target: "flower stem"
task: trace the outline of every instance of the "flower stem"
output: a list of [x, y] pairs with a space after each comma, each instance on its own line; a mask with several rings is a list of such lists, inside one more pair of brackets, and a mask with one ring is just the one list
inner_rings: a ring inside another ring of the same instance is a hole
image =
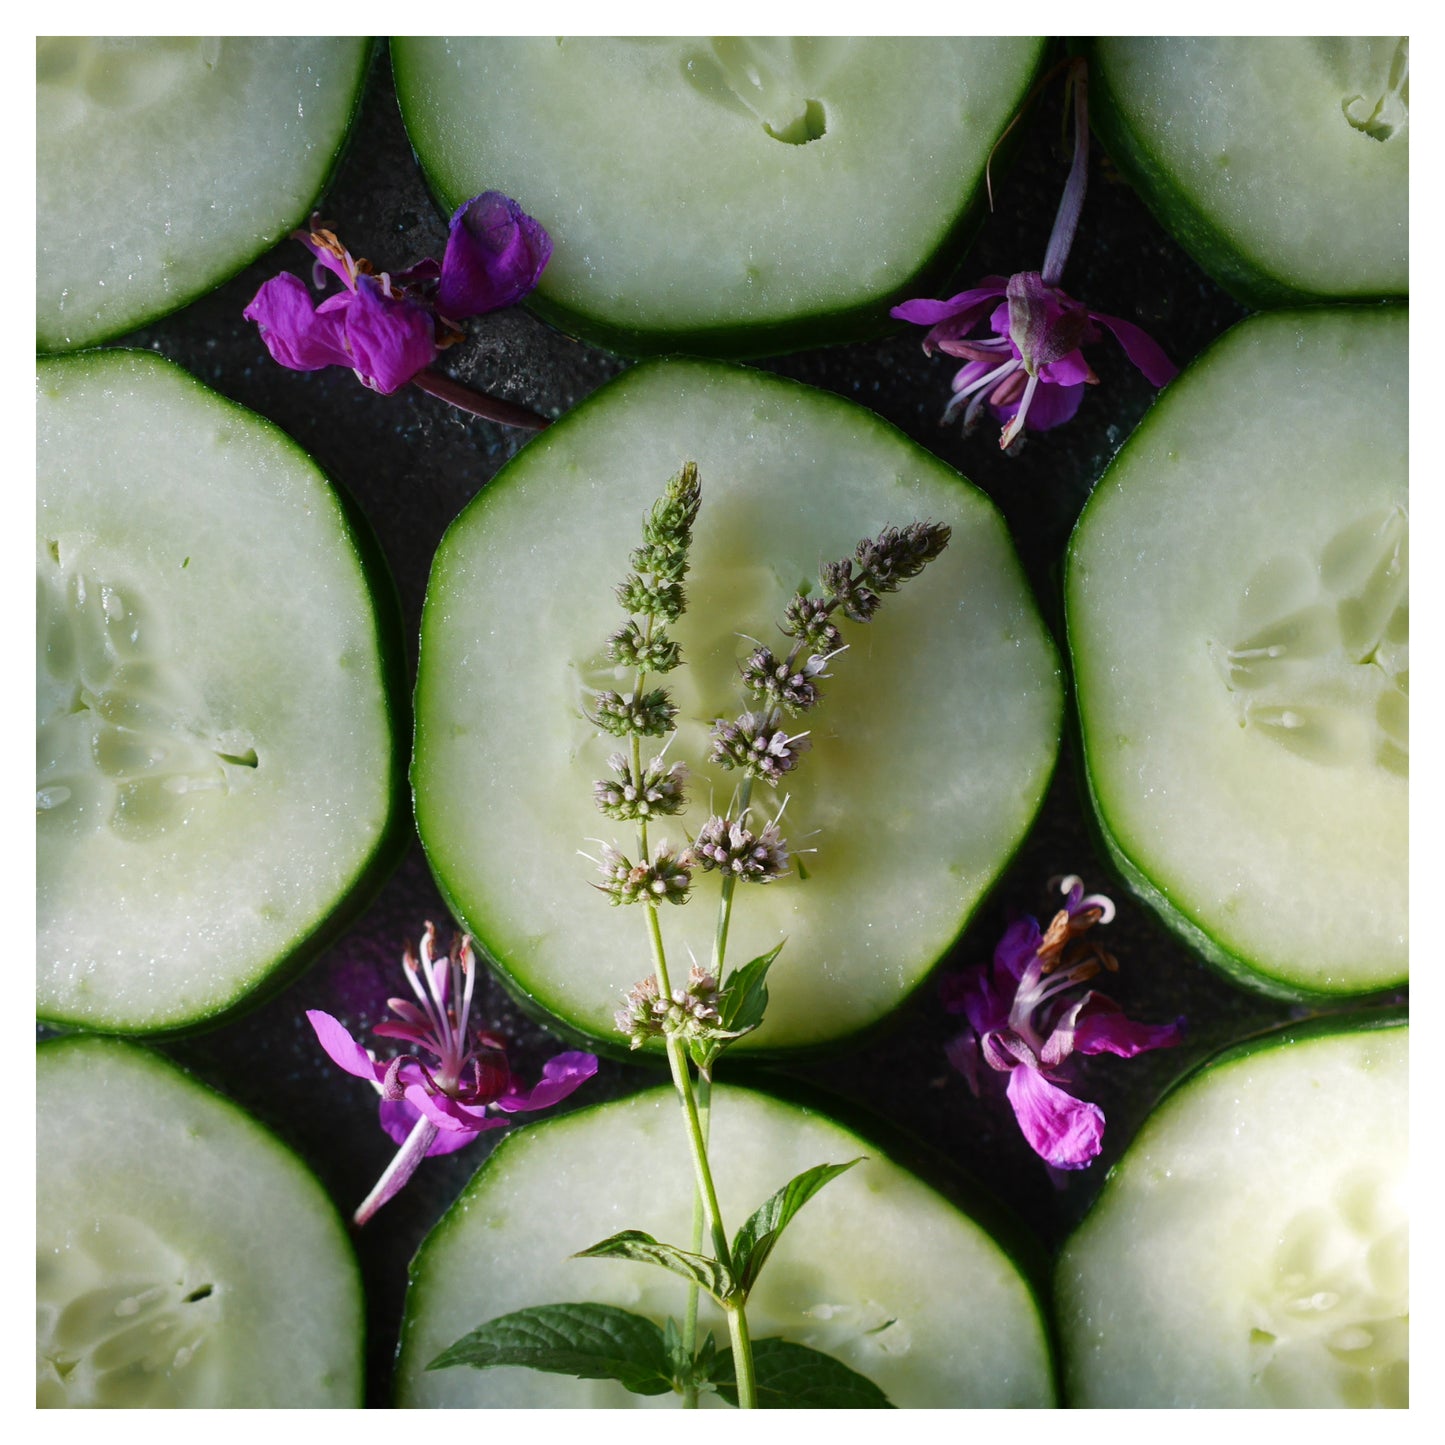
[[421, 1116], [385, 1171], [353, 1216], [353, 1223], [358, 1228], [366, 1224], [379, 1208], [391, 1199], [408, 1181], [426, 1155], [438, 1132], [437, 1126], [424, 1116]]
[[[683, 1326], [683, 1347], [691, 1360], [696, 1357], [700, 1287], [694, 1282], [689, 1284]], [[707, 1145], [709, 1133], [711, 1080], [705, 1073], [697, 1079], [698, 1104], [704, 1147]], [[703, 1199], [700, 1191], [695, 1185], [693, 1193], [692, 1225], [690, 1247], [694, 1253], [700, 1253], [703, 1245], [704, 1217]], [[689, 1379], [683, 1388], [683, 1408], [698, 1408], [698, 1390], [695, 1381]]]
[[[668, 1034], [665, 1041], [667, 1057], [675, 1088], [682, 1107], [697, 1186], [707, 1219], [715, 1258], [731, 1273], [732, 1258], [709, 1163], [706, 1142], [684, 1044], [676, 1034]], [[733, 1349], [740, 1408], [756, 1407], [756, 1391], [750, 1342], [744, 1307], [739, 1303], [726, 1306]], [[663, 996], [669, 996], [671, 991], [656, 904], [647, 904], [646, 913], [659, 986]]]
[[1074, 153], [1069, 175], [1050, 236], [1041, 273], [1044, 283], [1055, 286], [1059, 284], [1075, 235], [1087, 187], [1089, 137], [1087, 113], [1087, 65], [1080, 60], [1071, 67], [1069, 79], [1073, 87], [1074, 115]]
[[539, 431], [550, 426], [550, 420], [526, 408], [477, 391], [434, 369], [428, 368], [417, 373], [411, 380], [419, 389], [462, 410], [487, 420], [510, 426]]

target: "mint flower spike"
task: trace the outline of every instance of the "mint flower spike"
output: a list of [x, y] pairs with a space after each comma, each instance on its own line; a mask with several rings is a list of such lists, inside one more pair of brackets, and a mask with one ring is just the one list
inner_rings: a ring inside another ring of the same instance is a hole
[[1082, 880], [1072, 875], [1057, 881], [1066, 901], [1045, 930], [1029, 915], [1008, 926], [991, 963], [945, 979], [941, 990], [946, 1010], [966, 1013], [971, 1029], [947, 1045], [948, 1059], [964, 1076], [975, 1095], [980, 1093], [979, 1061], [1008, 1076], [1007, 1095], [1026, 1141], [1047, 1164], [1069, 1170], [1087, 1167], [1100, 1152], [1105, 1121], [1102, 1109], [1065, 1091], [1071, 1055], [1109, 1053], [1124, 1058], [1180, 1042], [1185, 1028], [1183, 1017], [1167, 1025], [1140, 1024], [1125, 1018], [1119, 1004], [1092, 989], [1070, 1000], [1063, 996], [1105, 971], [1117, 971], [1117, 961], [1095, 942], [1075, 946], [1095, 925], [1113, 920], [1114, 903], [1103, 895], [1084, 896]]
[[427, 922], [420, 945], [420, 960], [408, 944], [403, 967], [416, 1002], [394, 997], [387, 1005], [400, 1021], [376, 1024], [373, 1034], [406, 1042], [435, 1061], [429, 1064], [409, 1053], [380, 1062], [337, 1020], [320, 1009], [305, 1014], [326, 1054], [342, 1069], [371, 1083], [381, 1095], [379, 1122], [384, 1132], [402, 1147], [353, 1217], [361, 1227], [406, 1184], [424, 1158], [456, 1151], [485, 1131], [507, 1126], [510, 1114], [549, 1108], [568, 1096], [597, 1071], [596, 1056], [579, 1052], [560, 1053], [545, 1065], [541, 1082], [524, 1092], [510, 1074], [503, 1041], [489, 1032], [468, 1033], [476, 972], [470, 937], [454, 938], [450, 952], [436, 956], [436, 929]]
[[853, 558], [824, 564], [819, 571], [823, 597], [811, 599], [798, 592], [787, 605], [781, 630], [795, 640], [785, 659], [779, 661], [769, 648], [759, 646], [740, 667], [744, 685], [765, 703], [763, 710], [749, 710], [733, 721], [716, 718], [711, 729], [710, 762], [775, 787], [782, 776], [796, 768], [810, 744], [807, 733], [790, 735], [778, 726], [782, 713], [806, 711], [820, 700], [815, 681], [829, 661], [845, 649], [831, 614], [840, 610], [853, 621], [867, 623], [876, 613], [884, 596], [918, 574], [947, 547], [952, 532], [946, 525], [917, 521], [903, 528], [891, 527], [858, 543]]
[[292, 370], [311, 371], [334, 365], [351, 368], [364, 386], [389, 395], [408, 383], [476, 415], [505, 424], [541, 429], [550, 423], [536, 413], [474, 391], [430, 368], [441, 351], [463, 339], [462, 320], [516, 304], [533, 290], [552, 253], [547, 232], [514, 201], [497, 192], [486, 192], [465, 203], [452, 217], [442, 263], [429, 258], [397, 274], [376, 273], [368, 261], [354, 258], [333, 233], [313, 216], [309, 229], [291, 233], [314, 255], [313, 284], [320, 289], [330, 275], [344, 288], [314, 307], [304, 282], [287, 272], [266, 281], [242, 314], [256, 324], [273, 359]]
[[[1103, 339], [1096, 323], [1113, 333], [1129, 359], [1155, 388], [1167, 384], [1179, 371], [1155, 341], [1131, 321], [1093, 311], [1067, 294], [1059, 284], [1073, 241], [1086, 192], [1088, 160], [1087, 64], [1079, 59], [1069, 66], [1074, 102], [1074, 156], [1040, 271], [986, 277], [975, 287], [944, 301], [917, 298], [891, 309], [895, 318], [930, 327], [922, 345], [928, 355], [937, 350], [966, 360], [952, 380], [953, 396], [940, 419], [945, 426], [962, 414], [965, 434], [976, 426], [985, 407], [1002, 426], [1000, 446], [1007, 450], [1025, 429], [1043, 431], [1068, 422], [1079, 409], [1085, 386], [1099, 383], [1081, 348]], [[970, 339], [970, 333], [986, 320], [991, 336]]]

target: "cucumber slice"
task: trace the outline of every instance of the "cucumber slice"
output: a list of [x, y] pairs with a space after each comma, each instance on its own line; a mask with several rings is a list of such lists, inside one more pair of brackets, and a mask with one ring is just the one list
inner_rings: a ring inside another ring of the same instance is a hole
[[[750, 1090], [722, 1087], [714, 1091], [710, 1145], [724, 1219], [733, 1230], [789, 1179], [811, 1166], [869, 1156], [811, 1199], [780, 1240], [748, 1302], [749, 1327], [755, 1339], [778, 1334], [832, 1355], [879, 1386], [896, 1407], [1041, 1407], [1054, 1403], [1050, 1349], [1038, 1301], [1010, 1256], [975, 1222], [865, 1140], [823, 1116]], [[425, 1370], [429, 1360], [487, 1319], [535, 1304], [602, 1301], [663, 1321], [683, 1316], [686, 1286], [657, 1268], [569, 1256], [626, 1227], [686, 1246], [691, 1237], [692, 1178], [675, 1094], [664, 1087], [533, 1125], [505, 1138], [421, 1247], [412, 1266], [397, 1367], [398, 1403], [405, 1407], [515, 1408], [676, 1406], [672, 1397], [644, 1399], [611, 1382], [576, 1380], [514, 1368]], [[728, 1330], [713, 1302], [703, 1297], [698, 1338], [712, 1330], [725, 1348]]]
[[735, 356], [757, 355], [886, 331], [888, 306], [929, 291], [933, 278], [954, 262], [978, 211], [987, 158], [1018, 109], [1045, 50], [1035, 38], [511, 38], [395, 38], [391, 47], [398, 95], [408, 132], [434, 191], [449, 209], [488, 187], [513, 195], [546, 225], [557, 246], [533, 303], [565, 329], [631, 355], [680, 350]]
[[69, 350], [103, 341], [176, 309], [228, 279], [302, 222], [331, 174], [359, 100], [371, 49], [359, 38], [106, 38], [63, 36], [37, 39], [37, 288], [37, 340], [41, 351]]
[[[710, 721], [744, 710], [737, 667], [757, 639], [773, 638], [789, 597], [864, 537], [924, 518], [953, 527], [949, 548], [866, 626], [843, 626], [852, 648], [833, 664], [822, 708], [810, 718], [812, 748], [794, 786], [753, 800], [766, 821], [789, 792], [784, 832], [804, 856], [806, 876], [742, 890], [734, 913], [728, 960], [738, 965], [788, 940], [771, 974], [768, 1020], [737, 1047], [788, 1050], [837, 1041], [875, 1022], [901, 1003], [955, 937], [1016, 848], [1040, 804], [1056, 755], [1061, 699], [1057, 661], [998, 514], [980, 491], [869, 412], [806, 386], [717, 362], [655, 361], [633, 368], [527, 446], [451, 526], [433, 564], [423, 615], [413, 775], [418, 829], [441, 889], [525, 1006], [546, 1010], [595, 1047], [621, 1048], [612, 1017], [622, 994], [652, 968], [638, 910], [609, 907], [593, 886], [598, 839], [631, 841], [631, 825], [613, 824], [595, 809], [591, 786], [618, 745], [585, 719], [586, 689], [630, 686], [631, 675], [605, 661], [605, 638], [626, 619], [615, 598], [649, 508], [684, 459], [698, 462], [703, 498], [687, 581], [689, 608], [674, 630], [687, 665], [667, 675], [681, 717], [668, 757], [693, 769], [689, 812], [658, 832], [679, 844], [734, 793], [738, 775], [705, 766]], [[718, 894], [700, 874], [696, 899], [663, 920], [671, 957], [709, 959]]]
[[37, 1058], [37, 1407], [349, 1407], [361, 1404], [363, 1311], [359, 1271], [341, 1220], [316, 1178], [287, 1147], [237, 1107], [146, 1050], [112, 1040], [74, 1039], [43, 1044]]
[[1258, 1407], [1405, 1406], [1408, 1402], [1407, 1026], [1345, 1031], [1337, 1019], [1320, 1035], [1235, 1049], [1179, 1086], [1145, 1124], [1060, 1258], [1055, 1286], [1069, 1395], [1074, 1405], [1097, 1407]]
[[364, 899], [390, 861], [393, 824], [402, 814], [403, 765], [390, 714], [400, 688], [397, 607], [380, 559], [368, 556], [339, 499], [311, 460], [272, 425], [213, 394], [180, 369], [147, 353], [105, 351], [40, 363], [37, 405], [37, 1013], [50, 1022], [115, 1032], [169, 1031], [215, 1021], [284, 966], [313, 952], [327, 922]]
[[1227, 334], [1167, 390], [1105, 474], [1079, 521], [1066, 561], [1066, 610], [1088, 784], [1108, 848], [1131, 885], [1209, 959], [1244, 982], [1284, 998], [1359, 993], [1395, 986], [1407, 979], [1407, 798], [1408, 790], [1407, 313], [1390, 308], [1273, 314], [1249, 319]]
[[1266, 306], [1307, 299], [1394, 297], [1408, 295], [1408, 39], [1253, 37], [1100, 38], [1091, 46], [1093, 120], [1106, 149], [1167, 229], [1217, 281], [1249, 304]]

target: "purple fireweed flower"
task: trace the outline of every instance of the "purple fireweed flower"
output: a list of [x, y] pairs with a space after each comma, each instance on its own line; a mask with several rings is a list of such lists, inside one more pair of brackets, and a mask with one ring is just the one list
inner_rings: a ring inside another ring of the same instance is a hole
[[374, 1034], [411, 1044], [434, 1062], [407, 1053], [379, 1062], [338, 1020], [321, 1010], [306, 1012], [324, 1052], [342, 1069], [373, 1084], [381, 1095], [380, 1126], [401, 1148], [353, 1219], [361, 1226], [406, 1184], [424, 1157], [454, 1152], [472, 1141], [481, 1132], [506, 1126], [512, 1113], [548, 1108], [564, 1099], [596, 1072], [597, 1060], [592, 1054], [566, 1051], [545, 1064], [541, 1081], [530, 1090], [522, 1090], [510, 1073], [503, 1040], [486, 1031], [468, 1032], [476, 971], [469, 937], [454, 938], [450, 952], [437, 957], [435, 927], [428, 921], [420, 945], [420, 960], [408, 945], [403, 959], [406, 975], [417, 1002], [399, 998], [388, 999], [388, 1006], [400, 1021], [376, 1024]]
[[1064, 996], [1104, 970], [1116, 971], [1118, 962], [1095, 943], [1073, 946], [1095, 924], [1112, 920], [1115, 905], [1103, 895], [1085, 896], [1080, 878], [1069, 876], [1060, 881], [1066, 900], [1045, 931], [1028, 915], [1011, 924], [998, 945], [992, 962], [944, 980], [942, 992], [946, 1009], [966, 1014], [971, 1028], [947, 1046], [948, 1057], [978, 1095], [980, 1083], [979, 1061], [1008, 1076], [1007, 1095], [1028, 1144], [1049, 1164], [1062, 1169], [1085, 1168], [1100, 1152], [1105, 1119], [1101, 1108], [1066, 1091], [1060, 1084], [1067, 1081], [1066, 1065], [1072, 1054], [1110, 1053], [1124, 1058], [1181, 1041], [1184, 1019], [1165, 1025], [1140, 1024], [1125, 1018], [1118, 1004], [1092, 989], [1068, 999]]
[[[1088, 132], [1085, 64], [1076, 61], [1072, 68], [1075, 108], [1075, 147], [1072, 165], [1041, 270], [986, 277], [976, 286], [944, 301], [916, 298], [892, 309], [893, 317], [930, 327], [922, 345], [928, 354], [938, 351], [966, 360], [951, 382], [953, 395], [941, 419], [947, 425], [963, 412], [965, 430], [972, 430], [985, 406], [1003, 426], [1000, 445], [1007, 449], [1024, 429], [1046, 430], [1070, 421], [1081, 403], [1085, 386], [1099, 382], [1081, 349], [1102, 339], [1101, 325], [1116, 337], [1129, 359], [1156, 388], [1172, 380], [1178, 370], [1152, 338], [1130, 321], [1093, 311], [1067, 294], [1059, 284], [1077, 226], [1087, 185]], [[992, 335], [969, 337], [985, 321]]]
[[314, 306], [304, 282], [287, 272], [264, 283], [243, 314], [256, 323], [274, 360], [291, 369], [307, 371], [334, 365], [349, 367], [369, 388], [388, 395], [418, 377], [437, 357], [440, 351], [462, 339], [461, 320], [516, 304], [533, 290], [551, 254], [551, 241], [543, 227], [506, 196], [490, 191], [467, 202], [453, 215], [442, 263], [429, 258], [399, 274], [376, 273], [367, 260], [353, 258], [333, 232], [313, 222], [311, 230], [292, 233], [314, 255], [313, 282], [319, 289], [330, 274], [344, 288]]

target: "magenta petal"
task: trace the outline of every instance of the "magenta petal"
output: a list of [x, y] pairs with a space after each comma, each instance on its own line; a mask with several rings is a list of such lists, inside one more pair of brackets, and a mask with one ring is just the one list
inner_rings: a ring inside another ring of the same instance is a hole
[[1042, 941], [1042, 933], [1038, 922], [1031, 916], [1025, 915], [1009, 924], [994, 953], [994, 966], [1018, 983], [1029, 965], [1033, 960]]
[[[1072, 386], [1056, 386], [1041, 381], [1036, 389], [1025, 420], [1026, 430], [1041, 431], [1051, 429], [1071, 420], [1079, 408], [1086, 389], [1083, 384]], [[1016, 406], [1009, 410], [1008, 416], [1000, 415], [1001, 420], [1010, 419], [1017, 410]]]
[[418, 1112], [426, 1117], [443, 1133], [462, 1133], [470, 1137], [480, 1132], [507, 1126], [508, 1120], [488, 1115], [486, 1105], [474, 1106], [463, 1104], [447, 1095], [429, 1092], [424, 1086], [414, 1085], [406, 1089], [405, 1100]]
[[975, 1033], [980, 1036], [1006, 1025], [1012, 1000], [1012, 990], [1002, 991], [990, 967], [978, 966], [944, 978], [940, 985], [940, 995], [947, 1013], [965, 1013]]
[[351, 366], [344, 344], [344, 316], [336, 314], [335, 309], [318, 311], [312, 304], [310, 294], [302, 281], [291, 273], [281, 273], [263, 284], [242, 315], [258, 325], [262, 339], [274, 360], [287, 368], [302, 371], [318, 370], [329, 365]]
[[894, 318], [921, 325], [934, 326], [943, 321], [955, 319], [964, 314], [974, 312], [981, 314], [989, 302], [1004, 294], [1005, 284], [1003, 278], [984, 278], [984, 283], [979, 287], [958, 294], [946, 300], [922, 298], [907, 301], [891, 309], [890, 314]]
[[319, 1010], [308, 1010], [306, 1015], [323, 1049], [333, 1062], [350, 1074], [376, 1083], [385, 1071], [333, 1016]]
[[346, 312], [346, 338], [352, 366], [367, 385], [383, 394], [393, 393], [434, 360], [437, 354], [434, 319], [425, 307], [407, 298], [387, 298], [375, 277], [360, 276], [353, 302]]
[[596, 1073], [598, 1062], [595, 1056], [581, 1052], [566, 1052], [551, 1059], [544, 1067], [542, 1080], [528, 1093], [513, 1092], [495, 1101], [495, 1108], [509, 1113], [549, 1108], [568, 1096]]
[[[390, 1101], [383, 1100], [379, 1107], [379, 1121], [382, 1129], [398, 1146], [405, 1143], [422, 1114], [406, 1100]], [[470, 1143], [475, 1136], [472, 1130], [438, 1130], [426, 1152], [427, 1157], [455, 1152]]]
[[415, 1025], [408, 1023], [383, 1021], [373, 1026], [372, 1032], [377, 1036], [397, 1039], [416, 1045], [433, 1053], [439, 1052], [435, 1046], [435, 1039], [429, 1025]]
[[1115, 335], [1129, 359], [1155, 387], [1161, 387], [1172, 381], [1180, 369], [1172, 363], [1159, 345], [1139, 327], [1123, 319], [1099, 313], [1089, 312], [1091, 319], [1104, 325]]
[[[911, 321], [919, 327], [937, 328], [949, 321], [948, 334], [959, 337], [976, 326], [990, 305], [1004, 294], [1003, 277], [984, 276], [984, 285], [959, 292], [957, 296], [949, 296], [948, 301], [932, 301], [923, 295], [916, 301], [905, 301], [888, 313], [901, 321]], [[998, 286], [988, 286], [989, 280], [997, 280]], [[937, 344], [932, 335], [925, 344]]]
[[1119, 1005], [1102, 994], [1090, 993], [1078, 1007], [1073, 1043], [1074, 1051], [1083, 1054], [1109, 1053], [1126, 1059], [1157, 1048], [1174, 1046], [1183, 1039], [1184, 1025], [1182, 1018], [1171, 1024], [1155, 1025], [1133, 1021], [1125, 1017]]
[[1074, 350], [1038, 368], [1040, 381], [1054, 386], [1073, 387], [1088, 383], [1095, 376], [1081, 350]]
[[1062, 1169], [1086, 1168], [1100, 1152], [1105, 1117], [1097, 1105], [1076, 1098], [1046, 1080], [1031, 1068], [1019, 1067], [1009, 1075], [1007, 1093], [1024, 1136], [1035, 1152], [1049, 1164]]
[[437, 295], [437, 308], [444, 316], [458, 320], [517, 304], [534, 289], [551, 255], [552, 243], [546, 230], [513, 200], [498, 192], [489, 191], [467, 202], [452, 216]]

